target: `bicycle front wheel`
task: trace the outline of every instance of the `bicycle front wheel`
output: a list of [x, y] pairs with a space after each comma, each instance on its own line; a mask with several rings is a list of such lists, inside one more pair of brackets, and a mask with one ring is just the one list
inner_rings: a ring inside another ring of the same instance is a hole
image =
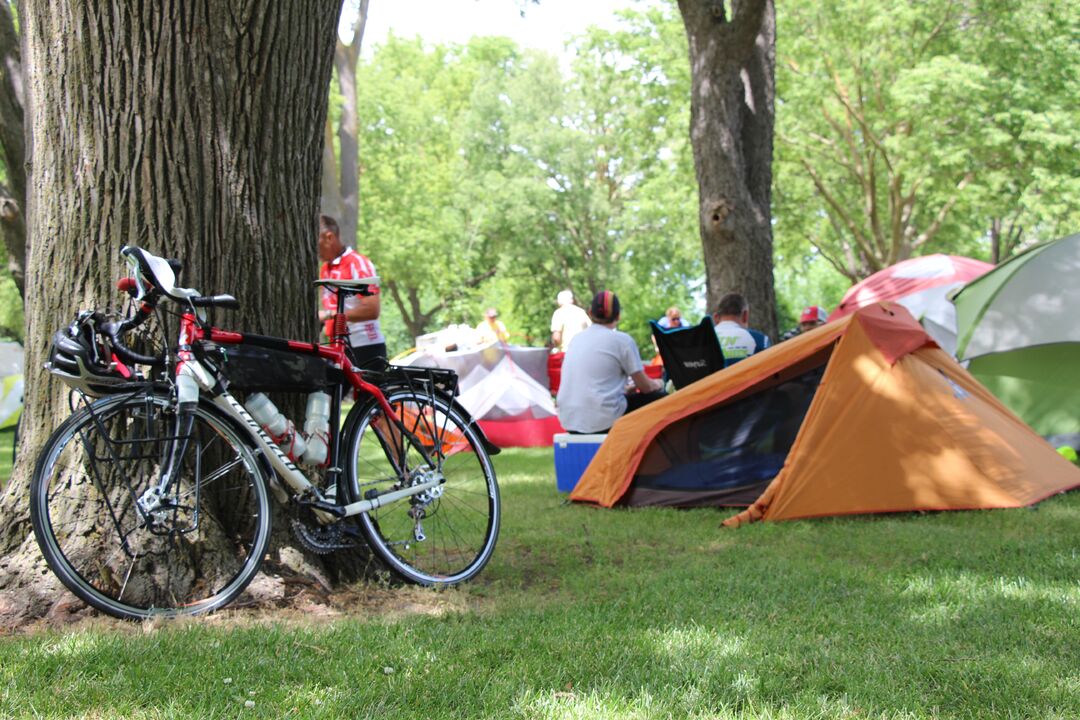
[[380, 406], [374, 403], [355, 408], [346, 425], [347, 484], [354, 502], [435, 480], [439, 483], [416, 495], [390, 503], [358, 516], [362, 531], [375, 553], [396, 573], [410, 582], [426, 585], [453, 585], [473, 578], [492, 556], [499, 529], [501, 505], [494, 469], [476, 430], [468, 423], [449, 398], [398, 390], [387, 393], [388, 403], [412, 439], [411, 443], [397, 424], [389, 422]]
[[220, 608], [238, 595], [258, 571], [270, 534], [270, 512], [265, 475], [250, 444], [232, 422], [211, 404], [197, 407], [180, 471], [172, 487], [154, 501], [152, 488], [158, 485], [169, 448], [179, 439], [177, 418], [171, 398], [161, 393], [106, 397], [79, 410], [53, 433], [39, 456], [30, 488], [31, 516], [36, 539], [51, 569], [72, 593], [104, 613], [129, 620], [159, 616], [195, 614]]

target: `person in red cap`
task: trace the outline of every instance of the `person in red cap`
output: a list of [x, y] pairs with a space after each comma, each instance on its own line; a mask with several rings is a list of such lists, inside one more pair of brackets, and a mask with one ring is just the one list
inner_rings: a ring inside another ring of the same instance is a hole
[[806, 332], [824, 324], [827, 319], [827, 312], [820, 306], [813, 305], [805, 307], [800, 316], [800, 333]]
[[[662, 385], [645, 374], [637, 345], [629, 335], [616, 329], [620, 314], [620, 302], [613, 291], [601, 291], [593, 299], [589, 311], [593, 324], [578, 334], [567, 350], [561, 372], [561, 382], [557, 396], [558, 417], [563, 427], [571, 433], [606, 433], [619, 417], [663, 396]], [[637, 392], [626, 393], [628, 376]]]
[[804, 307], [800, 315], [798, 327], [790, 330], [784, 333], [781, 340], [786, 340], [825, 324], [827, 320], [828, 315], [824, 308], [814, 305]]

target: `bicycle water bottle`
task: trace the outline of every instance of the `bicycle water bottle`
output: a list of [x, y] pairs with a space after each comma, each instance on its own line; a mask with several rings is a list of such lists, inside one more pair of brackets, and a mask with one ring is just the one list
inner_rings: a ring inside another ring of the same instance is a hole
[[248, 398], [245, 404], [246, 408], [251, 415], [271, 437], [287, 457], [295, 462], [305, 453], [306, 443], [302, 434], [298, 432], [292, 422], [282, 415], [270, 399], [262, 393], [256, 393]]
[[302, 462], [311, 465], [325, 465], [327, 461], [329, 433], [330, 397], [326, 392], [317, 391], [309, 395], [306, 410], [306, 417], [304, 427], [304, 437], [307, 444], [307, 448], [302, 457]]

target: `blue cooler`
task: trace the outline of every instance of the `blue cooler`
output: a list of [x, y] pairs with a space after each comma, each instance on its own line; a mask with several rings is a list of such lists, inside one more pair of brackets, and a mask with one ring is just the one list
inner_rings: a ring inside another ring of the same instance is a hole
[[606, 438], [607, 434], [580, 434], [560, 433], [553, 436], [555, 472], [558, 492], [567, 493], [572, 491], [602, 443]]

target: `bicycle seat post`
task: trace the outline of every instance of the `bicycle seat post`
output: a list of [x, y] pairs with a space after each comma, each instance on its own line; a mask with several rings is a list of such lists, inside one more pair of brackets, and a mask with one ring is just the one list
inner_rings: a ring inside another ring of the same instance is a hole
[[333, 321], [333, 336], [331, 340], [334, 345], [344, 345], [348, 336], [348, 331], [347, 322], [345, 314], [345, 302], [347, 295], [346, 291], [341, 287], [336, 288], [337, 306]]

